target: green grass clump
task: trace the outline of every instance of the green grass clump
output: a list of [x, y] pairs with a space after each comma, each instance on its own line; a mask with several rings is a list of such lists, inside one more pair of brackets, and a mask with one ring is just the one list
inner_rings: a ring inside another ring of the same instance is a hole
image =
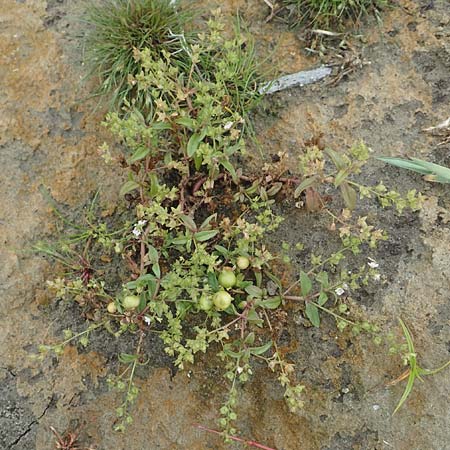
[[351, 22], [356, 23], [365, 15], [372, 11], [377, 12], [388, 3], [388, 0], [284, 0], [283, 2], [292, 12], [292, 21], [294, 25], [304, 25], [310, 27], [315, 27], [329, 29], [343, 29], [346, 23]]
[[90, 69], [90, 74], [100, 77], [101, 84], [94, 94], [101, 95], [108, 94], [113, 105], [121, 107], [124, 102], [134, 100], [138, 105], [144, 101], [143, 94], [138, 92], [128, 80], [130, 76], [136, 76], [141, 70], [141, 66], [135, 55], [136, 50], [149, 48], [155, 60], [160, 58], [165, 51], [171, 55], [173, 61], [181, 66], [188, 65], [188, 54], [185, 50], [186, 46], [186, 40], [184, 36], [184, 29], [191, 16], [188, 12], [180, 12], [167, 0], [105, 0], [99, 5], [90, 5], [85, 19], [91, 27], [86, 40], [86, 62]]

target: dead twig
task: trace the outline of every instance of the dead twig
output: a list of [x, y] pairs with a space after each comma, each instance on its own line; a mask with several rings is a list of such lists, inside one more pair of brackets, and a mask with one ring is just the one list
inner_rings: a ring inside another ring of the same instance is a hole
[[436, 145], [440, 146], [445, 145], [450, 143], [450, 116], [448, 119], [442, 122], [435, 126], [426, 128], [421, 131], [426, 132], [427, 132], [437, 136], [440, 136], [444, 138], [443, 141], [440, 142]]
[[265, 22], [268, 22], [274, 17], [275, 13], [275, 6], [271, 1], [267, 0], [263, 0], [265, 4], [269, 7], [271, 11], [269, 15], [265, 20]]
[[408, 369], [395, 379], [385, 384], [385, 387], [388, 387], [393, 386], [404, 380], [404, 379], [408, 378], [410, 373], [410, 369], [408, 367]]

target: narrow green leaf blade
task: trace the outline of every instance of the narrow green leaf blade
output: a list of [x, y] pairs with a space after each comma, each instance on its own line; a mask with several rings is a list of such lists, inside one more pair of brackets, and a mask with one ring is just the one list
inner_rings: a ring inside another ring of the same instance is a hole
[[276, 296], [266, 300], [263, 300], [258, 304], [262, 307], [268, 309], [276, 309], [280, 306], [281, 302], [281, 298], [280, 296]]
[[331, 149], [325, 149], [324, 151], [331, 159], [338, 170], [340, 170], [346, 167], [347, 165], [346, 161], [343, 157], [342, 155]]
[[426, 169], [423, 165], [417, 163], [422, 160], [408, 160], [400, 158], [390, 157], [378, 157], [377, 159], [393, 166], [405, 169], [414, 171], [425, 175], [432, 174], [432, 170]]
[[132, 180], [129, 180], [121, 187], [120, 192], [120, 196], [123, 196], [132, 191], [138, 188], [139, 188], [139, 184], [136, 182]]
[[250, 348], [250, 350], [251, 354], [256, 355], [261, 355], [268, 351], [271, 348], [273, 344], [271, 340], [270, 341], [263, 345], [258, 347], [254, 347]]
[[302, 182], [295, 190], [294, 193], [294, 198], [298, 198], [304, 190], [308, 188], [308, 187], [312, 187], [316, 182], [318, 178], [317, 176], [312, 176], [314, 177], [307, 178], [304, 180]]
[[207, 231], [201, 231], [194, 234], [194, 238], [199, 242], [203, 242], [207, 241], [211, 239], [217, 235], [219, 231], [217, 230], [209, 230]]
[[188, 142], [187, 147], [187, 155], [188, 157], [192, 157], [196, 152], [198, 148], [200, 143], [204, 138], [206, 134], [206, 131], [202, 131], [197, 133], [192, 134]]
[[223, 160], [219, 163], [229, 172], [233, 179], [233, 181], [237, 182], [237, 174], [233, 166], [230, 161], [226, 160]]
[[128, 160], [129, 163], [133, 163], [140, 160], [144, 159], [150, 152], [150, 148], [145, 146], [140, 146], [142, 147], [138, 148]]

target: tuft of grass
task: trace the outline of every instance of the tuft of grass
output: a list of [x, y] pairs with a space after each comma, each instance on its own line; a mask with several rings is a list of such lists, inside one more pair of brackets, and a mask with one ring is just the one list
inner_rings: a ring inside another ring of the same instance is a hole
[[[149, 56], [152, 61], [170, 61], [170, 65], [193, 80], [209, 83], [219, 83], [225, 88], [224, 105], [233, 111], [237, 111], [245, 118], [250, 110], [255, 107], [262, 96], [258, 91], [259, 87], [266, 79], [261, 70], [261, 62], [255, 51], [254, 42], [251, 38], [244, 37], [239, 20], [237, 20], [232, 39], [227, 41], [224, 36], [225, 24], [221, 22], [219, 11], [215, 12], [208, 22], [209, 31], [200, 30], [186, 34], [184, 30], [193, 15], [192, 10], [179, 11], [169, 0], [107, 0], [99, 6], [92, 5], [87, 12], [86, 21], [91, 27], [86, 39], [86, 62], [89, 69], [89, 75], [99, 77], [100, 84], [93, 96], [109, 95], [111, 106], [121, 111], [124, 106], [132, 105], [144, 112], [153, 107], [151, 97], [147, 89], [137, 88], [137, 79], [144, 69], [139, 56], [140, 52], [149, 50]], [[197, 56], [198, 48], [202, 49], [201, 53]], [[208, 39], [208, 47], [203, 43]]]
[[356, 23], [364, 16], [371, 12], [379, 13], [377, 12], [388, 4], [388, 0], [283, 0], [283, 4], [291, 11], [291, 17], [293, 25], [302, 25], [313, 28], [338, 29], [343, 29], [347, 22]]
[[111, 99], [111, 104], [119, 108], [125, 103], [134, 101], [139, 105], [144, 101], [143, 94], [139, 92], [129, 82], [129, 78], [137, 75], [141, 70], [141, 66], [135, 55], [136, 51], [149, 48], [155, 59], [161, 58], [166, 51], [176, 63], [185, 67], [189, 66], [189, 56], [186, 50], [186, 39], [184, 33], [185, 24], [192, 18], [190, 12], [177, 10], [173, 4], [167, 0], [105, 0], [100, 5], [90, 4], [85, 19], [90, 27], [85, 43], [86, 55], [85, 59], [91, 76], [98, 76], [101, 83], [94, 95], [109, 95]]
[[403, 394], [393, 413], [394, 414], [400, 409], [412, 392], [414, 384], [417, 379], [423, 382], [422, 376], [435, 375], [450, 365], [450, 361], [449, 361], [437, 369], [425, 369], [419, 366], [417, 359], [417, 355], [415, 351], [413, 340], [410, 331], [401, 319], [398, 320], [400, 324], [407, 344], [408, 352], [405, 356], [405, 362], [409, 367], [406, 375], [408, 378]]

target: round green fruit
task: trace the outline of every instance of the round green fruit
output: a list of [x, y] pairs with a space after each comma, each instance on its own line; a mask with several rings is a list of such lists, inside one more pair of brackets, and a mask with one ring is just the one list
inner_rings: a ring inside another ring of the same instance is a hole
[[125, 309], [129, 310], [134, 309], [138, 307], [140, 303], [140, 297], [139, 297], [135, 295], [130, 295], [123, 298], [122, 305]]
[[250, 264], [250, 260], [246, 257], [245, 256], [241, 256], [237, 258], [236, 263], [237, 267], [242, 270], [244, 270], [248, 268]]
[[204, 311], [208, 311], [212, 308], [213, 304], [213, 301], [209, 298], [205, 297], [201, 297], [198, 304], [199, 309]]
[[221, 290], [216, 293], [213, 298], [213, 301], [216, 308], [217, 309], [221, 311], [226, 309], [230, 306], [233, 299], [231, 295], [227, 292], [223, 290]]
[[241, 301], [238, 305], [238, 308], [242, 310], [244, 310], [245, 309], [247, 305], [247, 301], [243, 300], [245, 301]]
[[117, 312], [117, 308], [114, 302], [110, 302], [107, 306], [107, 309], [108, 313], [113, 314]]
[[232, 269], [228, 268], [224, 268], [220, 274], [218, 278], [218, 281], [220, 285], [226, 289], [233, 287], [236, 283], [236, 277]]

